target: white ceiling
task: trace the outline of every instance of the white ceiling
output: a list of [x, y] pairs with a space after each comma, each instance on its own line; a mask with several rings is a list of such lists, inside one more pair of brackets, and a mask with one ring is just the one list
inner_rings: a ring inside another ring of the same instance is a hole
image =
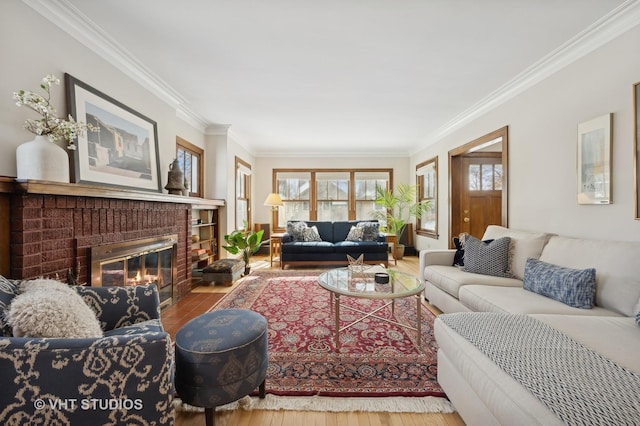
[[[111, 40], [111, 49], [178, 97], [181, 108], [204, 127], [227, 123], [235, 139], [257, 156], [301, 153], [320, 155], [365, 152], [369, 155], [408, 154], [421, 148], [509, 92], [534, 83], [536, 77], [559, 67], [558, 55], [569, 56], [575, 44], [617, 14], [633, 0], [330, 0], [319, 1], [303, 0], [58, 0], [69, 12], [84, 19], [94, 33]], [[45, 3], [45, 0], [23, 0], [28, 3]]]

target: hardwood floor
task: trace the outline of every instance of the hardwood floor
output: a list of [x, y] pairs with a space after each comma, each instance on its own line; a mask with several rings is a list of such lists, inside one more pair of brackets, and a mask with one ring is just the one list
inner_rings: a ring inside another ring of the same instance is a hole
[[[429, 414], [372, 412], [347, 412], [341, 413], [308, 411], [240, 410], [217, 412], [215, 420], [217, 426], [265, 425], [278, 426], [321, 425], [396, 426], [408, 426], [429, 425], [452, 426], [465, 425], [458, 413], [448, 414], [437, 413]], [[162, 311], [162, 322], [165, 329], [175, 338], [175, 334], [180, 327], [191, 319], [206, 311], [212, 306], [233, 287], [228, 287], [217, 285], [195, 287], [191, 293], [177, 303], [167, 308]], [[204, 413], [195, 413], [178, 411], [176, 415], [176, 426], [200, 426], [205, 424]], [[405, 256], [403, 260], [399, 260], [397, 266], [390, 262], [390, 268], [417, 275], [418, 267], [418, 257], [412, 256]], [[252, 268], [257, 269], [280, 269], [279, 265], [275, 263], [273, 268], [269, 267], [269, 258], [264, 256], [253, 256], [252, 261]]]
[[207, 311], [219, 300], [223, 297], [225, 293], [196, 293], [192, 292], [177, 303], [163, 310], [161, 314], [161, 318], [164, 329], [171, 335], [172, 339], [175, 339], [175, 334], [186, 322]]

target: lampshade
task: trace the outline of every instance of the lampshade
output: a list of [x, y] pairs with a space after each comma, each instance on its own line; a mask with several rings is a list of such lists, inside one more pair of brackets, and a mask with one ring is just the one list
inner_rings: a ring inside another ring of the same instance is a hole
[[270, 206], [274, 207], [283, 205], [282, 199], [278, 193], [270, 193], [264, 203], [265, 206]]

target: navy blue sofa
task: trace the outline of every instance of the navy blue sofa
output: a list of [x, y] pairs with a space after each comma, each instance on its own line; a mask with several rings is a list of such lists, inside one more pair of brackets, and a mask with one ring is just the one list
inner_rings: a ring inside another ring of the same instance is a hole
[[[378, 232], [375, 241], [345, 241], [352, 227], [366, 221], [304, 221], [309, 228], [315, 226], [322, 241], [303, 241], [294, 237], [291, 233], [287, 232], [283, 235], [280, 255], [282, 268], [288, 265], [312, 266], [317, 265], [348, 265], [347, 254], [355, 258], [364, 255], [364, 262], [368, 264], [383, 264], [388, 267], [389, 247], [384, 234]], [[290, 221], [286, 228], [290, 229], [291, 224], [298, 221]], [[378, 222], [374, 220], [365, 222]]]

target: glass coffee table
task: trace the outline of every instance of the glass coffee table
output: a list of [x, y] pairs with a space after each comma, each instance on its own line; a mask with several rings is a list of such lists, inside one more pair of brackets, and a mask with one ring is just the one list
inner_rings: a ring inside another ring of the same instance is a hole
[[[417, 331], [417, 341], [421, 342], [421, 294], [425, 286], [424, 282], [412, 275], [376, 266], [369, 268], [353, 269], [348, 267], [334, 269], [321, 273], [318, 278], [319, 285], [330, 292], [330, 306], [335, 309], [335, 343], [337, 350], [340, 346], [340, 333], [365, 319], [371, 317]], [[349, 306], [342, 307], [357, 312], [364, 316], [340, 328], [340, 302], [341, 296], [371, 299], [384, 299], [390, 301], [370, 312], [365, 312]], [[395, 299], [408, 297], [416, 296], [417, 322], [416, 327], [408, 326], [375, 314], [391, 305], [392, 317], [395, 312]], [[388, 273], [388, 283], [377, 283], [374, 277], [378, 273]]]

